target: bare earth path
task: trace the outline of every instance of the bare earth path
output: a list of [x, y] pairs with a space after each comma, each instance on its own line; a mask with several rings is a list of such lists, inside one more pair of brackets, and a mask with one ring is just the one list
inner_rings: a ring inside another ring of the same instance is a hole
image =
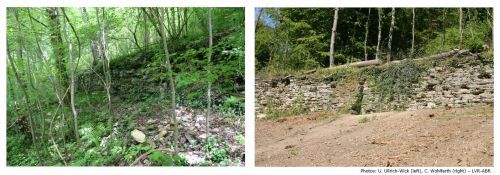
[[[362, 115], [342, 115], [334, 118], [332, 114], [323, 114], [317, 113], [304, 116], [287, 117], [277, 120], [256, 120], [256, 166], [493, 166], [493, 108], [489, 106], [447, 109], [431, 109], [415, 111], [391, 112]], [[363, 123], [363, 117], [370, 120]], [[329, 118], [322, 118], [329, 115]]]

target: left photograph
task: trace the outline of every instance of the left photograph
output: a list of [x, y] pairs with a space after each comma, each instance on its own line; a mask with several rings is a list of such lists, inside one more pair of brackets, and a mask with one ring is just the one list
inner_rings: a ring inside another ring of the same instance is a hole
[[244, 8], [100, 8], [88, 7], [74, 8], [48, 7], [44, 8], [7, 8], [7, 118], [7, 166], [245, 166], [244, 70]]

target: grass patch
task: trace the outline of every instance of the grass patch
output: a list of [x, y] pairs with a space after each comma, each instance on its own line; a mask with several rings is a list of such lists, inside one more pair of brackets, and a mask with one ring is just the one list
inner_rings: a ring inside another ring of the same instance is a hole
[[359, 119], [358, 118], [358, 123], [362, 124], [365, 123], [369, 122], [370, 120], [370, 118], [365, 116], [366, 117], [363, 117]]

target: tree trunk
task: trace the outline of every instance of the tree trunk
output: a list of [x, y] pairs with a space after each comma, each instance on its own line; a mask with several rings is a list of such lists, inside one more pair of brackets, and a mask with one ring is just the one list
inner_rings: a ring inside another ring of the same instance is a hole
[[[63, 31], [63, 35], [67, 44], [68, 44], [68, 52], [70, 64], [70, 105], [72, 110], [74, 123], [74, 131], [76, 142], [79, 143], [78, 122], [77, 117], [78, 119], [78, 114], [75, 107], [75, 88], [74, 81], [75, 67], [73, 55], [73, 48], [72, 42], [69, 36], [68, 35], [67, 29], [66, 22], [70, 22], [68, 21], [64, 22], [64, 19], [62, 27]], [[63, 11], [63, 15], [67, 15], [64, 12], [64, 8]]]
[[388, 64], [391, 60], [392, 54], [392, 42], [393, 30], [395, 23], [395, 9], [393, 6], [391, 13], [391, 22], [389, 30], [389, 34], [388, 47], [387, 62]]
[[31, 137], [33, 145], [34, 146], [36, 146], [36, 138], [34, 130], [35, 130], [34, 127], [32, 115], [30, 98], [28, 93], [27, 90], [27, 86], [19, 75], [16, 68], [15, 62], [10, 53], [9, 49], [7, 47], [7, 56], [9, 61], [11, 65], [12, 71], [23, 93], [23, 94], [26, 110], [28, 114], [28, 119], [30, 130]]
[[378, 37], [376, 51], [376, 58], [377, 60], [380, 59], [380, 48], [381, 34], [382, 28], [381, 24], [382, 10], [381, 8], [378, 8]]
[[411, 50], [411, 54], [410, 52], [411, 56], [409, 57], [414, 58], [415, 54], [415, 8], [412, 8], [412, 37]]
[[[210, 77], [211, 71], [211, 65], [212, 47], [213, 43], [212, 38], [212, 8], [209, 7], [208, 10], [208, 21], [209, 41], [209, 46], [208, 65], [208, 74]], [[211, 109], [211, 81], [209, 78], [208, 82], [207, 99], [207, 107], [206, 124], [206, 142], [204, 143], [208, 144], [209, 130], [209, 121]], [[208, 154], [208, 150], [207, 148], [207, 152]]]
[[[63, 93], [65, 92], [68, 87], [68, 80], [66, 66], [66, 61], [64, 58], [64, 48], [62, 39], [60, 31], [60, 25], [58, 16], [57, 8], [52, 7], [47, 9], [48, 16], [50, 20], [50, 26], [49, 24], [50, 32], [50, 41], [52, 46], [53, 52], [53, 56], [55, 60], [56, 64], [57, 73], [57, 77], [59, 89], [61, 89]], [[63, 95], [62, 94], [62, 99], [64, 103], [68, 103], [68, 98], [67, 98]]]
[[367, 42], [369, 31], [369, 23], [371, 11], [371, 8], [368, 8], [368, 13], [367, 20], [365, 26], [365, 33], [364, 48], [364, 54], [365, 58], [364, 58], [366, 62], [368, 59], [367, 46]]
[[[99, 60], [99, 56], [101, 55], [98, 45], [98, 43], [94, 40], [96, 39], [92, 37], [91, 40], [91, 49], [93, 60], [92, 65], [95, 66], [96, 66]], [[85, 7], [81, 7], [80, 9], [80, 13], [81, 11], [83, 21], [88, 25], [90, 25], [88, 17], [88, 15], [87, 11]]]
[[178, 144], [177, 146], [178, 138], [178, 134], [177, 121], [175, 107], [176, 104], [175, 99], [176, 99], [175, 95], [175, 85], [172, 67], [169, 56], [167, 41], [163, 16], [164, 15], [163, 10], [159, 10], [156, 8], [158, 19], [160, 26], [161, 35], [162, 41], [164, 48], [166, 63], [168, 77], [170, 82], [171, 98], [171, 113], [172, 111], [171, 121], [173, 121], [174, 129], [174, 153], [176, 156], [178, 149]]
[[332, 67], [334, 66], [334, 55], [335, 57], [334, 49], [336, 33], [337, 24], [338, 18], [338, 14], [339, 8], [335, 8], [334, 18], [333, 22], [331, 38], [330, 47], [330, 53], [329, 66]]
[[459, 9], [459, 31], [460, 35], [459, 44], [459, 49], [463, 48], [462, 47], [463, 35], [462, 21], [464, 20], [462, 19], [463, 13], [461, 6]]
[[446, 34], [446, 8], [443, 8], [442, 23], [442, 50], [445, 50]]
[[261, 18], [262, 15], [264, 14], [265, 8], [260, 8], [260, 10], [257, 17], [255, 27], [255, 31], [257, 31], [257, 30], [260, 26], [259, 25]]
[[143, 46], [145, 50], [149, 50], [148, 49], [150, 38], [150, 32], [148, 27], [148, 23], [147, 14], [146, 15], [144, 11], [143, 11], [142, 15], [143, 15], [144, 32], [143, 37], [143, 45], [145, 46]]
[[108, 109], [110, 117], [108, 121], [108, 124], [112, 125], [113, 118], [110, 91], [111, 86], [110, 63], [110, 59], [107, 42], [106, 41], [106, 35], [105, 31], [106, 21], [104, 8], [102, 8], [102, 20], [99, 20], [99, 8], [96, 8], [96, 14], [98, 25], [100, 29], [100, 43], [103, 53], [104, 62], [103, 63], [103, 71], [105, 78], [105, 87], [107, 95], [108, 101]]

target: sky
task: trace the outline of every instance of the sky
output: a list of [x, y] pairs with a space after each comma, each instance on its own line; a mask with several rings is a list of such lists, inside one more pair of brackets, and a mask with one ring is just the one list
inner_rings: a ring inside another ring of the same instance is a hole
[[[264, 14], [261, 16], [261, 20], [263, 20], [265, 24], [273, 28], [276, 26], [276, 22], [272, 20], [269, 14]], [[258, 18], [259, 12], [263, 9], [261, 8], [255, 8], [255, 21], [256, 19], [255, 23], [257, 20], [257, 16]]]

